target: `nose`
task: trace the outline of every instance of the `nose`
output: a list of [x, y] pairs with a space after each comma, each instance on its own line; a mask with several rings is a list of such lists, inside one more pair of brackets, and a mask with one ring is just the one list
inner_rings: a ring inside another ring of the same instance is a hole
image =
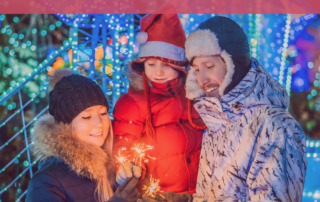
[[103, 124], [101, 118], [99, 115], [95, 115], [93, 116], [92, 117], [93, 125], [96, 129], [97, 128], [101, 127], [101, 129]]
[[198, 82], [200, 86], [205, 86], [208, 82], [209, 84], [210, 79], [208, 77], [206, 72], [202, 70], [203, 71], [199, 70], [198, 77]]
[[163, 76], [164, 72], [162, 67], [160, 66], [162, 65], [157, 65], [156, 69], [155, 70], [155, 74], [158, 76]]

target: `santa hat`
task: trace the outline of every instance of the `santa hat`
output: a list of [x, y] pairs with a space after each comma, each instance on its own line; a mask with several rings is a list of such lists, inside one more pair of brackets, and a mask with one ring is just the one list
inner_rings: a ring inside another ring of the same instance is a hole
[[131, 62], [131, 66], [132, 70], [141, 75], [144, 70], [144, 61], [149, 58], [153, 58], [158, 59], [166, 63], [173, 68], [183, 72], [187, 75], [186, 68], [188, 62], [185, 56], [185, 46], [186, 36], [175, 8], [172, 4], [161, 7], [155, 14], [150, 14], [143, 17], [140, 22], [141, 32], [136, 36], [137, 40], [140, 44], [139, 49], [139, 54], [140, 60], [135, 60]]
[[[144, 62], [149, 58], [153, 58], [158, 59], [175, 69], [182, 72], [187, 75], [186, 67], [188, 62], [185, 56], [185, 46], [186, 36], [175, 8], [172, 4], [161, 7], [155, 14], [150, 14], [143, 17], [140, 22], [141, 32], [137, 36], [137, 40], [140, 44], [139, 49], [139, 60], [133, 60], [130, 65], [131, 69], [138, 74], [142, 75], [144, 80], [144, 87], [147, 106], [147, 111], [146, 128], [147, 134], [154, 138], [155, 132], [152, 125], [151, 114], [150, 94], [148, 82], [148, 79], [145, 74], [144, 69]], [[192, 122], [191, 115], [189, 115], [189, 120], [192, 126], [201, 129]], [[189, 109], [191, 105], [189, 102]]]

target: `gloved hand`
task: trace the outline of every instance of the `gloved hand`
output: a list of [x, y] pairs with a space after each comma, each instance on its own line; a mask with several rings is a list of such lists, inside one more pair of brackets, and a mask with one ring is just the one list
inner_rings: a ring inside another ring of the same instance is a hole
[[142, 196], [142, 199], [138, 199], [137, 202], [192, 202], [193, 197], [192, 196], [191, 194], [187, 193], [181, 194], [170, 192], [166, 192], [164, 193], [156, 194], [155, 198], [152, 198], [148, 196], [145, 194]]
[[126, 163], [121, 164], [117, 172], [116, 177], [116, 182], [120, 185], [121, 185], [125, 182], [127, 178], [132, 178], [133, 176], [137, 178], [139, 178], [141, 177], [142, 169], [140, 166], [136, 166], [129, 162], [124, 162]]
[[124, 184], [123, 184], [117, 188], [117, 189], [113, 195], [108, 201], [109, 202], [136, 202], [141, 196], [136, 187], [137, 184], [139, 180], [140, 179], [133, 177], [129, 178], [127, 178], [127, 179]]

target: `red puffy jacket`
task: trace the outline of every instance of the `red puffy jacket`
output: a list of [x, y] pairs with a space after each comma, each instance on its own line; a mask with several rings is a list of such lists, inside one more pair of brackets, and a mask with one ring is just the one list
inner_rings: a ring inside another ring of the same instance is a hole
[[[178, 78], [163, 84], [156, 83], [152, 83], [153, 87], [150, 87], [150, 97], [152, 120], [153, 127], [156, 135], [155, 140], [146, 135], [145, 125], [147, 113], [147, 106], [143, 88], [143, 81], [141, 76], [131, 71], [132, 76], [128, 75], [131, 84], [134, 88], [130, 87], [129, 92], [121, 96], [115, 104], [113, 116], [114, 144], [113, 154], [117, 155], [119, 150], [123, 153], [122, 147], [128, 152], [133, 144], [139, 142], [154, 146], [154, 149], [147, 151], [146, 154], [156, 159], [148, 158], [148, 163], [142, 163], [142, 167], [144, 171], [142, 177], [143, 180], [139, 182], [138, 187], [139, 191], [143, 194], [141, 187], [144, 185], [148, 185], [150, 176], [156, 179], [160, 179], [161, 190], [165, 192], [169, 191], [177, 193], [181, 193], [188, 192], [192, 194], [195, 193], [198, 170], [201, 145], [203, 131], [193, 128], [188, 120], [188, 107], [185, 89], [184, 88], [184, 79]], [[202, 126], [203, 122], [197, 112], [192, 108], [191, 115], [194, 123]], [[128, 157], [129, 161], [133, 159]], [[134, 155], [130, 154], [131, 158]]]

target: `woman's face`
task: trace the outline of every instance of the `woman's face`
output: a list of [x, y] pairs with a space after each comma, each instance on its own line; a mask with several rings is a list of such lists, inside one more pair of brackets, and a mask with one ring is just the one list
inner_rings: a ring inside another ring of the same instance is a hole
[[79, 139], [84, 142], [92, 144], [96, 146], [101, 147], [104, 143], [109, 133], [110, 123], [109, 117], [106, 106], [97, 105], [86, 109], [86, 110], [82, 111], [78, 116], [73, 119], [72, 124], [73, 134], [71, 135], [74, 135]]
[[192, 64], [192, 68], [194, 68], [196, 72], [198, 82], [205, 92], [207, 97], [219, 97], [219, 90], [218, 90], [222, 83], [224, 79], [227, 72], [226, 66], [224, 62], [220, 56], [208, 56], [206, 57], [198, 57], [193, 60]]
[[152, 81], [158, 83], [164, 83], [168, 81], [170, 81], [177, 78], [179, 76], [179, 72], [165, 63], [160, 60], [151, 58], [150, 58], [144, 62], [145, 69], [145, 73], [148, 78]]

